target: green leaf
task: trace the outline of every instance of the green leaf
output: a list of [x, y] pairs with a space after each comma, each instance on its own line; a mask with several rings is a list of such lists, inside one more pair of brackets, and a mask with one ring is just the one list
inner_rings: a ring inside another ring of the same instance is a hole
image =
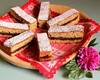
[[77, 69], [72, 71], [71, 70], [69, 77], [70, 78], [79, 79], [84, 77], [85, 76], [85, 72], [83, 70]]
[[96, 39], [95, 37], [93, 40], [91, 40], [88, 46], [89, 47], [90, 46], [94, 46], [98, 44], [99, 43], [95, 43]]
[[93, 76], [92, 72], [86, 72], [86, 77], [89, 78], [93, 78]]
[[92, 44], [91, 45], [91, 46], [95, 46], [99, 43], [94, 43]]
[[77, 66], [75, 60], [73, 60], [71, 61], [65, 65], [65, 68], [69, 70], [73, 70], [73, 68]]
[[92, 39], [90, 43], [94, 43], [96, 40], [96, 38], [93, 39], [93, 41]]
[[97, 70], [98, 71], [100, 71], [100, 64], [99, 67]]
[[83, 70], [80, 70], [79, 75], [79, 79], [85, 77], [85, 73], [87, 73]]
[[68, 77], [70, 73], [70, 70], [66, 70], [64, 74], [63, 73], [63, 77], [69, 78]]
[[66, 72], [64, 73], [64, 77], [68, 78], [70, 80], [78, 80], [83, 77], [85, 76], [85, 71], [81, 70], [77, 64], [75, 59], [73, 59], [73, 60], [69, 62], [69, 63], [65, 65], [65, 68]]

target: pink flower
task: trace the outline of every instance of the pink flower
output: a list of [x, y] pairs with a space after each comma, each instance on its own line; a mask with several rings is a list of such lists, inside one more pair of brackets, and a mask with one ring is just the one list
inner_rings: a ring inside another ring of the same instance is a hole
[[80, 68], [84, 70], [94, 70], [98, 68], [99, 66], [99, 61], [100, 57], [99, 56], [99, 52], [93, 47], [89, 47], [87, 48], [82, 48], [80, 49], [78, 54], [77, 57], [78, 57], [77, 62]]

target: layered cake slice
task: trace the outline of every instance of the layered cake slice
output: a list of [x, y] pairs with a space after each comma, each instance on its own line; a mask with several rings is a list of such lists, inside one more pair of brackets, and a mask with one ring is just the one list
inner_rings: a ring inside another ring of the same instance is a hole
[[18, 35], [8, 39], [4, 42], [4, 49], [8, 52], [6, 53], [11, 53], [16, 51], [26, 45], [30, 42], [31, 42], [34, 36], [34, 33], [31, 31], [26, 31]]
[[38, 20], [40, 29], [42, 26], [43, 28], [43, 26], [47, 21], [49, 18], [50, 7], [50, 3], [48, 2], [41, 2], [40, 11], [39, 10]]
[[78, 11], [75, 9], [71, 9], [58, 16], [53, 18], [48, 21], [47, 22], [48, 26], [51, 27], [55, 26], [62, 25], [66, 24], [73, 25], [77, 24], [79, 20], [79, 11]]
[[18, 6], [11, 8], [11, 11], [10, 12], [12, 16], [21, 22], [26, 23], [28, 23], [30, 27], [30, 29], [33, 29], [37, 27], [37, 20], [32, 16], [28, 14], [22, 9], [19, 7]]
[[48, 38], [47, 33], [37, 33], [37, 39], [39, 51], [39, 57], [40, 61], [42, 61], [51, 60], [52, 58], [52, 49]]
[[84, 34], [84, 26], [80, 25], [75, 25], [71, 26], [65, 25], [67, 26], [58, 26], [49, 28], [48, 33], [48, 35], [52, 42], [62, 43], [66, 43], [79, 42], [83, 40]]
[[8, 22], [2, 21], [0, 21], [0, 33], [7, 34], [18, 34], [23, 32], [27, 30], [29, 30], [29, 28], [27, 24], [15, 23]]

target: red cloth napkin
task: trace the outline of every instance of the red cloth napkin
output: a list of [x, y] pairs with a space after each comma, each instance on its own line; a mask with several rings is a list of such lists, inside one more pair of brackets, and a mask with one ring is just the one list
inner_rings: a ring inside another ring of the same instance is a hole
[[37, 61], [37, 54], [34, 53], [34, 50], [31, 50], [35, 47], [34, 46], [30, 48], [28, 48], [17, 54], [16, 56], [23, 60], [31, 63], [35, 68], [39, 70], [40, 73], [44, 76], [48, 78], [52, 78], [58, 69], [63, 65], [69, 61], [77, 55], [77, 53], [76, 53], [81, 46], [85, 47], [86, 46], [88, 41], [90, 41], [90, 40], [93, 35], [94, 34], [100, 30], [100, 25], [98, 24], [94, 21], [90, 19], [88, 21], [89, 24], [90, 22], [91, 26], [92, 24], [94, 29], [90, 29], [90, 31], [84, 36], [84, 40], [80, 43], [76, 44], [75, 43], [71, 44], [67, 43], [68, 44], [55, 44], [53, 43], [51, 44], [53, 49], [53, 55], [54, 59], [50, 61], [46, 61], [42, 62]]

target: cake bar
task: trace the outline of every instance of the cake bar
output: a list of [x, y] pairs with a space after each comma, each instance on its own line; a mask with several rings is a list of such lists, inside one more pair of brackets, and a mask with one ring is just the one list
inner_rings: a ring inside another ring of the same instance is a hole
[[26, 45], [30, 42], [31, 42], [32, 38], [33, 40], [34, 34], [32, 31], [26, 31], [18, 35], [8, 39], [4, 42], [4, 46], [5, 50], [11, 53], [16, 51], [22, 47]]
[[78, 42], [82, 41], [84, 36], [84, 26], [80, 25], [75, 25], [71, 26], [65, 25], [67, 26], [58, 26], [49, 28], [48, 33], [48, 35], [51, 40], [51, 42], [63, 43], [67, 43]]
[[8, 22], [2, 21], [0, 21], [0, 33], [7, 34], [18, 34], [23, 32], [27, 30], [29, 30], [29, 28], [27, 24], [15, 23]]
[[62, 25], [66, 24], [73, 25], [77, 24], [79, 20], [79, 11], [78, 11], [75, 9], [71, 9], [67, 11], [60, 15], [53, 18], [48, 21], [47, 22], [48, 26], [50, 27]]
[[30, 27], [30, 29], [33, 29], [37, 27], [37, 20], [33, 17], [25, 12], [25, 11], [20, 8], [20, 7], [17, 6], [10, 9], [12, 10], [10, 12], [13, 17], [21, 22], [26, 23], [28, 23]]
[[52, 58], [52, 50], [48, 37], [46, 33], [37, 33], [37, 39], [39, 50], [39, 57], [40, 61], [51, 60]]
[[50, 5], [50, 3], [48, 2], [41, 2], [40, 10], [39, 13], [38, 17], [39, 27], [43, 27], [43, 26], [47, 21], [49, 18]]

